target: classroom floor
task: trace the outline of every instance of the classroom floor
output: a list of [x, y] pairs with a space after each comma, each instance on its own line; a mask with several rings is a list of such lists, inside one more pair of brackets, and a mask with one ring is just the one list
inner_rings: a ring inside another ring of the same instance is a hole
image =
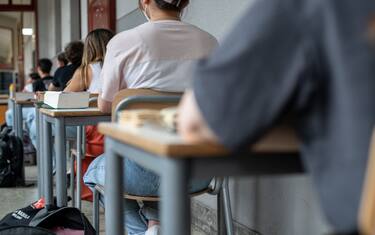
[[[37, 174], [37, 170], [36, 166], [27, 166], [25, 169], [26, 181], [29, 183], [34, 183], [34, 185], [29, 187], [17, 188], [0, 188], [0, 219], [7, 214], [12, 211], [16, 209], [24, 207], [33, 202], [37, 200], [37, 189], [36, 184]], [[92, 216], [92, 203], [84, 201], [82, 203], [82, 211], [91, 222]], [[105, 234], [104, 227], [104, 211], [101, 211], [100, 234]], [[205, 235], [205, 234], [195, 230], [196, 229], [192, 229], [192, 235]]]

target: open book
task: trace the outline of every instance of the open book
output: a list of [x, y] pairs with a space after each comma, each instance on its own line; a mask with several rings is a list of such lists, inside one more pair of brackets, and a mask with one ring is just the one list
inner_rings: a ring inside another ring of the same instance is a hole
[[119, 114], [119, 123], [122, 125], [131, 125], [137, 127], [144, 125], [146, 123], [150, 123], [162, 126], [172, 131], [176, 130], [177, 111], [177, 107], [171, 107], [160, 110], [142, 109], [121, 111]]
[[67, 109], [84, 108], [88, 108], [89, 106], [89, 101], [90, 93], [88, 92], [64, 92], [46, 91], [44, 95], [44, 103], [52, 107], [52, 108], [61, 109]]

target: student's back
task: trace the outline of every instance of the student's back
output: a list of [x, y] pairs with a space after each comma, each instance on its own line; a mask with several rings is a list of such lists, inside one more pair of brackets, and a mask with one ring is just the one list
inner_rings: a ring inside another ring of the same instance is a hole
[[52, 82], [53, 85], [60, 90], [64, 90], [70, 80], [73, 76], [74, 73], [80, 65], [81, 64], [69, 64], [69, 65], [61, 67], [57, 69], [54, 75], [54, 78]]
[[102, 96], [105, 100], [112, 101], [117, 91], [126, 88], [150, 88], [165, 91], [183, 91], [189, 86], [191, 69], [192, 62], [209, 55], [213, 50], [217, 44], [216, 39], [208, 33], [192, 25], [179, 21], [171, 20], [156, 21], [148, 22], [133, 29], [121, 33], [113, 38], [108, 45], [108, 50], [102, 74], [103, 80], [103, 92]]

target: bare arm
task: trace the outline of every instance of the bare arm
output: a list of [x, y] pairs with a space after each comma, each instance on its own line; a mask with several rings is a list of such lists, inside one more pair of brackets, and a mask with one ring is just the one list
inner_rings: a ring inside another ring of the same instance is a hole
[[59, 91], [59, 88], [55, 86], [51, 83], [48, 88], [48, 91]]
[[111, 113], [112, 106], [112, 102], [109, 102], [101, 98], [101, 95], [99, 95], [98, 102], [98, 107], [101, 112], [106, 113]]
[[213, 132], [208, 126], [203, 117], [196, 102], [194, 94], [192, 91], [188, 91], [184, 96], [179, 106], [178, 124], [178, 130], [180, 134], [184, 140], [191, 143], [204, 142], [210, 142], [217, 143], [218, 141], [217, 137]]
[[69, 92], [76, 92], [85, 91], [87, 90], [90, 83], [91, 83], [92, 77], [92, 71], [91, 67], [89, 67], [87, 77], [88, 75], [88, 84], [84, 85], [84, 82], [79, 69], [75, 71], [75, 72], [72, 79], [69, 81], [67, 86], [64, 90], [64, 91]]

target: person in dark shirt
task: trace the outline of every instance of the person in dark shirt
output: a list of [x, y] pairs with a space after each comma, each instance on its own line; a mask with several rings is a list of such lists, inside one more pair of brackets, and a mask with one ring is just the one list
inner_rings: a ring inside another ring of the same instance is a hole
[[66, 46], [64, 51], [66, 58], [69, 62], [70, 63], [66, 66], [61, 67], [56, 70], [52, 84], [49, 86], [49, 90], [56, 91], [64, 90], [67, 84], [73, 76], [73, 75], [76, 70], [81, 64], [83, 53], [83, 43], [80, 41], [73, 41]]
[[369, 26], [375, 15], [375, 1], [371, 0], [356, 1], [350, 0], [260, 0], [247, 11], [214, 54], [208, 59], [202, 61], [195, 67], [194, 74], [193, 90], [187, 93], [180, 104], [179, 131], [184, 139], [191, 142], [202, 141], [218, 142], [233, 151], [238, 151], [253, 143], [288, 113], [292, 113], [296, 130], [301, 141], [300, 150], [307, 170], [312, 177], [325, 213], [328, 220], [336, 231], [343, 234], [357, 234], [357, 218], [371, 135], [375, 122], [375, 52], [374, 43], [371, 38]]
[[54, 77], [50, 76], [50, 72], [52, 67], [52, 61], [46, 58], [43, 58], [38, 61], [37, 67], [37, 71], [41, 79], [37, 80], [32, 83], [33, 91], [33, 92], [42, 91], [46, 91], [51, 83]]
[[63, 67], [67, 65], [68, 65], [69, 62], [68, 61], [66, 58], [65, 52], [62, 52], [58, 54], [57, 57], [57, 66], [58, 68]]

